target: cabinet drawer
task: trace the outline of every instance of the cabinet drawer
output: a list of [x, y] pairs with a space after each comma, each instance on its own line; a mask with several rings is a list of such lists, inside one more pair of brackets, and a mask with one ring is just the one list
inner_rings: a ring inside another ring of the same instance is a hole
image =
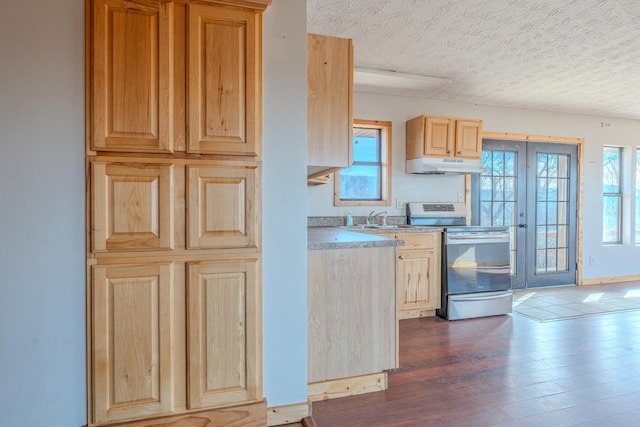
[[394, 234], [393, 237], [404, 241], [406, 245], [398, 247], [399, 251], [422, 249], [434, 249], [439, 247], [440, 241], [440, 233], [405, 233], [403, 234]]

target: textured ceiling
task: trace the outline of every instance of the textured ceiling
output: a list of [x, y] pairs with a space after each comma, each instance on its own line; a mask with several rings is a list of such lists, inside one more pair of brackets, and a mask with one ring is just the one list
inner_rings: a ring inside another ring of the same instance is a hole
[[307, 0], [307, 32], [344, 37], [353, 39], [356, 67], [395, 71], [449, 78], [451, 83], [431, 94], [429, 98], [491, 105], [640, 119], [640, 2], [635, 0]]

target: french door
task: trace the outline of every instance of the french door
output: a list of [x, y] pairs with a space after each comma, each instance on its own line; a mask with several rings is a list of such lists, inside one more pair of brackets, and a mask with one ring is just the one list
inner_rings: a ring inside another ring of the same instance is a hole
[[484, 139], [483, 144], [482, 161], [485, 173], [472, 176], [472, 221], [474, 225], [491, 226], [508, 226], [511, 232], [511, 259], [512, 285], [514, 289], [533, 287], [576, 284], [576, 280], [577, 164], [577, 145], [567, 144], [492, 140]]

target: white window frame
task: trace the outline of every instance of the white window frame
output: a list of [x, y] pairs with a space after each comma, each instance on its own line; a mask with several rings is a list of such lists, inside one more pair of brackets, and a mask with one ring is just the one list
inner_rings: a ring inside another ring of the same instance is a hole
[[[602, 154], [603, 158], [603, 209], [602, 215], [603, 221], [602, 243], [606, 245], [619, 245], [623, 243], [624, 219], [623, 211], [624, 211], [624, 157], [624, 151], [622, 147], [612, 146], [604, 146]], [[605, 162], [605, 154], [608, 152], [618, 152], [618, 183], [617, 181], [618, 191], [614, 192], [604, 192], [604, 178], [607, 165]], [[618, 199], [617, 238], [616, 240], [604, 240], [605, 221], [606, 199]]]

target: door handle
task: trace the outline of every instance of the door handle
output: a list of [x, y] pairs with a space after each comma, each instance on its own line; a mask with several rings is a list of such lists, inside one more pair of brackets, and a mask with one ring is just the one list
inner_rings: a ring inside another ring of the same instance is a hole
[[526, 223], [524, 224], [519, 224], [518, 227], [521, 228], [527, 228], [528, 226]]

